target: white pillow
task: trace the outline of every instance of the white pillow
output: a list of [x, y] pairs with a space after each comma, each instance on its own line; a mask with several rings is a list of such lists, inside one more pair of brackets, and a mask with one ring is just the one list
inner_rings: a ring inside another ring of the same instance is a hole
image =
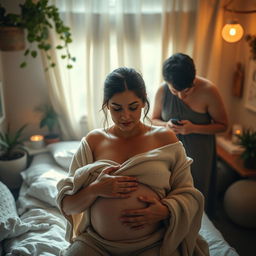
[[50, 152], [51, 152], [53, 157], [57, 163], [67, 171], [68, 171], [70, 164], [74, 154], [77, 150], [80, 144], [80, 141], [63, 141], [61, 142], [53, 143], [48, 145], [47, 147]]
[[27, 194], [49, 204], [54, 207], [56, 207], [57, 185], [58, 181], [61, 179], [66, 177], [67, 173], [58, 171], [53, 169], [50, 169], [50, 170], [39, 176], [30, 186], [27, 191]]
[[56, 164], [56, 163], [52, 156], [48, 153], [43, 153], [45, 154], [40, 154], [35, 156], [32, 161], [31, 165], [27, 169], [20, 173], [25, 183], [29, 186], [33, 183], [42, 175], [50, 170], [57, 171], [55, 172], [62, 173], [66, 173], [63, 169], [63, 168]]

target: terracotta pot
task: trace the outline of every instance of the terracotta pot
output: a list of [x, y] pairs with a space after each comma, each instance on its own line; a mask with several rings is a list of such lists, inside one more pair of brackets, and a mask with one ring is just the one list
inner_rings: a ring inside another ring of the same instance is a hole
[[24, 50], [25, 48], [25, 35], [24, 30], [23, 28], [15, 27], [0, 27], [0, 50], [5, 51], [13, 51]]
[[60, 136], [57, 134], [50, 134], [45, 136], [44, 137], [44, 141], [46, 145], [53, 143], [59, 142], [60, 140]]

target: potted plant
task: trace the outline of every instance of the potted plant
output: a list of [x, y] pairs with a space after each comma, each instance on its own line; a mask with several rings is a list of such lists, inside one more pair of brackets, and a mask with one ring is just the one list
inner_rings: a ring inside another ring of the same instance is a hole
[[248, 34], [245, 37], [245, 39], [248, 43], [251, 49], [250, 50], [252, 55], [252, 59], [255, 60], [256, 60], [256, 35], [252, 35]]
[[17, 188], [21, 184], [21, 180], [20, 171], [26, 168], [27, 164], [27, 154], [25, 148], [23, 144], [25, 140], [23, 136], [23, 132], [27, 125], [25, 124], [15, 132], [12, 134], [10, 131], [10, 126], [8, 125], [6, 132], [0, 132], [0, 179], [10, 188]]
[[[64, 25], [64, 23], [60, 17], [58, 8], [54, 5], [50, 5], [48, 0], [25, 0], [25, 3], [19, 5], [21, 10], [20, 14], [6, 13], [6, 9], [0, 4], [0, 34], [1, 38], [0, 49], [4, 50], [8, 50], [8, 45], [10, 45], [10, 50], [20, 49], [24, 49], [24, 54], [26, 57], [31, 56], [34, 58], [38, 56], [38, 50], [44, 50], [46, 53], [53, 47], [59, 50], [63, 50], [64, 52], [60, 58], [67, 60], [67, 65], [65, 66], [69, 69], [72, 68], [71, 61], [75, 61], [75, 58], [71, 56], [69, 49], [69, 45], [72, 41], [71, 37], [70, 28]], [[61, 43], [56, 46], [51, 45], [49, 38], [49, 32], [52, 28], [58, 35]], [[17, 33], [22, 36], [24, 34], [23, 29], [26, 33], [26, 38], [29, 44], [29, 47], [25, 49], [24, 40], [20, 42], [17, 38], [13, 40], [10, 39], [10, 35], [17, 35]], [[47, 54], [48, 65], [46, 71], [49, 67], [53, 67], [56, 65], [52, 59], [50, 54]], [[27, 65], [26, 60], [20, 64], [20, 67], [24, 67]]]
[[242, 146], [244, 149], [243, 153], [241, 155], [242, 159], [243, 157], [244, 165], [245, 167], [251, 169], [256, 169], [256, 131], [254, 131], [250, 129], [246, 129], [239, 135], [237, 135], [238, 139], [238, 144]]
[[48, 129], [48, 134], [44, 136], [44, 140], [46, 144], [50, 144], [51, 143], [60, 141], [60, 137], [58, 133], [57, 132], [58, 119], [58, 115], [55, 111], [51, 105], [40, 105], [36, 110], [42, 113], [42, 117], [39, 126], [40, 128], [47, 127]]

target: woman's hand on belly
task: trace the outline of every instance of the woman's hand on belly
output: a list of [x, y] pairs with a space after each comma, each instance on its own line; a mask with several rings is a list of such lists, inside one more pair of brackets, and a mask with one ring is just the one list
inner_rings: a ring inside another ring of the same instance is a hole
[[169, 216], [169, 211], [167, 207], [168, 206], [163, 205], [159, 199], [154, 197], [140, 196], [139, 195], [138, 199], [143, 202], [148, 204], [149, 205], [145, 208], [137, 209], [127, 209], [122, 211], [120, 221], [121, 219], [122, 224], [135, 230], [142, 229], [147, 225], [149, 225], [157, 223], [165, 219]]
[[[129, 219], [130, 215], [128, 215], [135, 211], [135, 212], [139, 211], [140, 215], [145, 214], [146, 218], [151, 216], [144, 213], [144, 211], [159, 211], [158, 204], [160, 204], [158, 194], [148, 186], [140, 183], [139, 182], [137, 191], [132, 192], [128, 198], [110, 198], [98, 197], [97, 199], [91, 207], [90, 210], [91, 223], [94, 230], [102, 237], [107, 240], [117, 241], [135, 239], [148, 235], [154, 232], [159, 229], [159, 224], [157, 220], [153, 220], [147, 221], [143, 228], [137, 229], [133, 228], [137, 223], [132, 220], [131, 222], [132, 227], [123, 225], [123, 224], [120, 220], [122, 216]], [[150, 203], [152, 202], [151, 198], [155, 198], [156, 202], [154, 203]], [[127, 212], [127, 216], [123, 216], [123, 211]], [[150, 221], [153, 223], [151, 225]], [[140, 199], [140, 197], [144, 197]]]
[[135, 177], [123, 176], [115, 176], [111, 175], [111, 173], [119, 168], [119, 166], [114, 166], [106, 168], [99, 176], [100, 178], [93, 182], [95, 186], [95, 190], [97, 190], [97, 194], [99, 197], [108, 198], [126, 198], [130, 197], [131, 193], [137, 190], [138, 188], [138, 183], [136, 178]]

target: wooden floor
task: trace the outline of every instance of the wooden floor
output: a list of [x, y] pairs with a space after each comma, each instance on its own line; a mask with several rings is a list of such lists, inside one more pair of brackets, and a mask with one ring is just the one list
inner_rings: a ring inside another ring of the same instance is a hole
[[223, 203], [221, 199], [218, 202], [217, 207], [217, 211], [215, 217], [211, 220], [214, 224], [220, 231], [227, 242], [233, 247], [234, 247], [240, 256], [256, 256], [256, 229], [250, 229], [241, 227], [236, 224], [233, 223], [226, 214], [223, 208]]

